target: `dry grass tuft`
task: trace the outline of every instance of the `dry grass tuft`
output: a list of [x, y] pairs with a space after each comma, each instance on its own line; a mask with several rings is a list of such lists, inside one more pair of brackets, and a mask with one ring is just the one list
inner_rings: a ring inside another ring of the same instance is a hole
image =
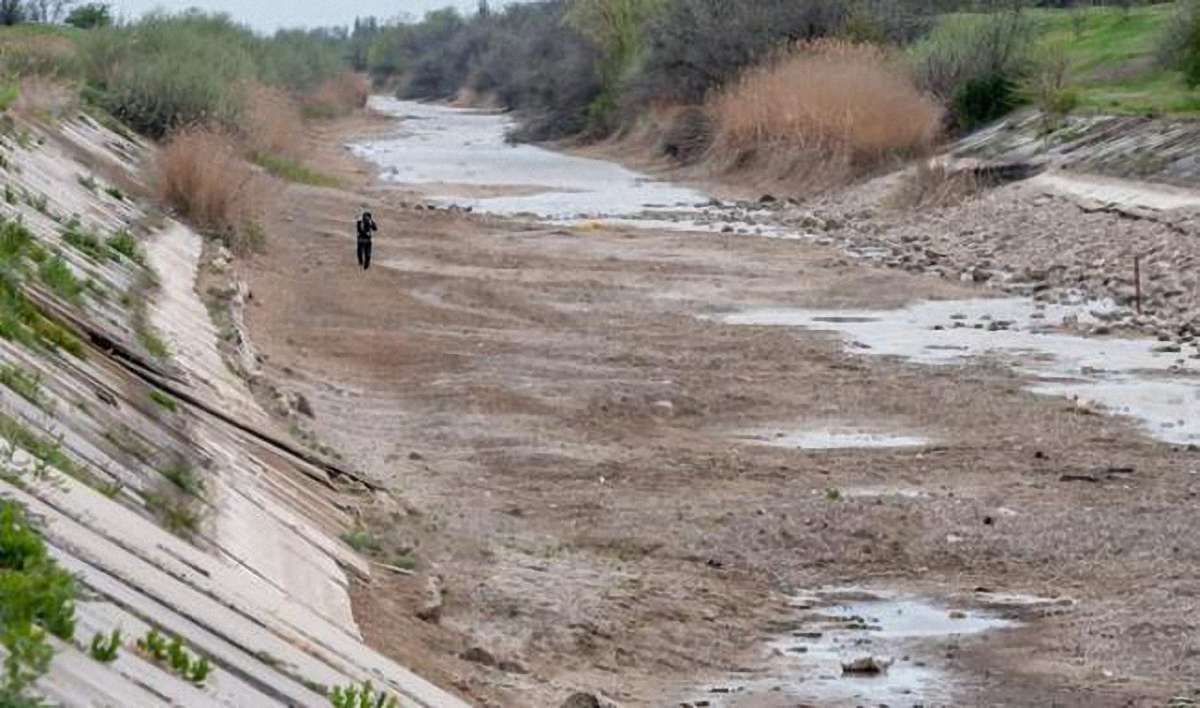
[[774, 178], [801, 181], [809, 185], [831, 186], [854, 179], [890, 161], [924, 153], [934, 144], [941, 126], [942, 110], [935, 100], [919, 91], [906, 65], [884, 49], [871, 45], [828, 40], [799, 44], [746, 73], [709, 101], [708, 109], [717, 126], [709, 156], [720, 169], [767, 169]]
[[218, 129], [202, 127], [181, 130], [160, 150], [158, 158], [158, 186], [161, 199], [176, 209], [196, 226], [219, 235], [231, 246], [244, 251], [255, 244], [249, 243], [261, 233], [257, 225], [267, 191], [269, 178], [258, 172], [242, 158], [238, 143], [232, 136]]
[[349, 114], [355, 110], [365, 107], [370, 94], [370, 81], [363, 75], [347, 72], [323, 82], [315, 91], [302, 99], [302, 108], [306, 116], [316, 118], [333, 118]]
[[56, 120], [74, 112], [79, 107], [78, 90], [55, 79], [35, 75], [21, 79], [18, 96], [12, 107], [15, 112], [29, 118]]
[[977, 195], [984, 187], [977, 175], [971, 170], [951, 170], [944, 163], [935, 161], [922, 161], [909, 173], [904, 175], [897, 187], [887, 199], [887, 205], [897, 209], [929, 207], [938, 208], [958, 205]]
[[304, 135], [303, 122], [299, 107], [286, 92], [255, 83], [248, 86], [245, 91], [245, 114], [243, 122], [243, 136], [246, 146], [252, 154], [266, 154], [297, 158], [302, 151]]

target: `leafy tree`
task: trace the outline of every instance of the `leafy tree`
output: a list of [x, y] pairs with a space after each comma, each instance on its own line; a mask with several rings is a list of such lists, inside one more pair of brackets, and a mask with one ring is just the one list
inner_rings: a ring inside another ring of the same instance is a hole
[[112, 18], [110, 6], [103, 3], [89, 3], [77, 7], [68, 14], [65, 20], [66, 24], [83, 29], [89, 29], [108, 26], [112, 24]]

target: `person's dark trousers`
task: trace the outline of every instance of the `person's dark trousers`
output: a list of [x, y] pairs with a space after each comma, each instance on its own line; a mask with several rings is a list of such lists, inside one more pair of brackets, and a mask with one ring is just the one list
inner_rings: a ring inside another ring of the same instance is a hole
[[357, 246], [357, 257], [360, 267], [365, 270], [369, 269], [370, 265], [372, 250], [372, 242], [368, 239], [358, 239]]

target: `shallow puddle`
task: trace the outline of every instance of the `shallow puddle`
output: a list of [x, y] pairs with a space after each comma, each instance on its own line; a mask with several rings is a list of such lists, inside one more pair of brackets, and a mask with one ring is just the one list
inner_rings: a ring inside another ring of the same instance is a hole
[[919, 303], [904, 309], [888, 311], [836, 311], [793, 309], [760, 309], [731, 314], [721, 319], [728, 324], [793, 326], [840, 332], [852, 352], [901, 358], [936, 366], [984, 355], [1009, 361], [1015, 369], [1038, 379], [1030, 388], [1036, 393], [1067, 396], [1141, 419], [1150, 435], [1167, 442], [1185, 444], [1200, 442], [1200, 377], [1200, 361], [1179, 353], [1156, 351], [1162, 343], [1144, 339], [1092, 338], [1073, 335], [1051, 329], [1068, 321], [1092, 322], [1111, 305], [1037, 307], [1031, 300], [1012, 298]]
[[[955, 680], [944, 664], [944, 653], [934, 644], [1012, 626], [1016, 623], [987, 612], [951, 609], [914, 596], [874, 596], [843, 590], [826, 590], [794, 601], [799, 620], [792, 630], [767, 645], [771, 656], [769, 676], [712, 686], [684, 700], [692, 706], [794, 706], [798, 703], [837, 706], [947, 704], [954, 700]], [[879, 674], [847, 673], [845, 666], [868, 656], [889, 666]]]
[[[944, 651], [936, 649], [935, 643], [1009, 627], [1017, 623], [986, 612], [945, 607], [924, 598], [905, 596], [866, 596], [860, 591], [830, 590], [795, 599], [795, 608], [801, 620], [792, 631], [767, 645], [773, 657], [768, 677], [713, 686], [686, 699], [683, 704], [721, 706], [793, 706], [799, 703], [818, 705], [943, 705], [953, 703], [957, 679], [944, 665]], [[867, 656], [890, 666], [877, 675], [846, 672], [844, 666]]]
[[929, 440], [921, 437], [887, 433], [850, 430], [819, 429], [815, 430], [769, 434], [759, 434], [738, 436], [742, 439], [775, 447], [781, 447], [808, 450], [837, 450], [861, 448], [893, 448], [920, 447], [930, 444]]

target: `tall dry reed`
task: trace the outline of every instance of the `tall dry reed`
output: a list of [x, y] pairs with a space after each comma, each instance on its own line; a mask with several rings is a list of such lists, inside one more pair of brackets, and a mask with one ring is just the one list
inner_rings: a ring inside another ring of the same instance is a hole
[[242, 248], [247, 235], [258, 233], [257, 219], [264, 213], [268, 178], [257, 171], [242, 158], [240, 147], [234, 137], [217, 128], [194, 127], [178, 131], [158, 153], [158, 186], [160, 198], [196, 226], [222, 237], [233, 247]]
[[244, 91], [244, 115], [242, 123], [242, 134], [247, 148], [253, 155], [267, 154], [297, 159], [303, 150], [304, 128], [300, 108], [286, 91], [251, 82]]
[[827, 186], [863, 175], [886, 162], [928, 151], [938, 136], [943, 111], [935, 100], [919, 91], [906, 65], [883, 48], [828, 39], [796, 45], [746, 73], [708, 101], [708, 112], [716, 119], [715, 138], [708, 157], [720, 168], [765, 168], [773, 178], [802, 180]]
[[346, 115], [357, 109], [365, 107], [370, 93], [370, 82], [364, 75], [345, 72], [323, 82], [317, 88], [302, 99], [302, 107], [306, 116], [317, 118], [332, 118]]

